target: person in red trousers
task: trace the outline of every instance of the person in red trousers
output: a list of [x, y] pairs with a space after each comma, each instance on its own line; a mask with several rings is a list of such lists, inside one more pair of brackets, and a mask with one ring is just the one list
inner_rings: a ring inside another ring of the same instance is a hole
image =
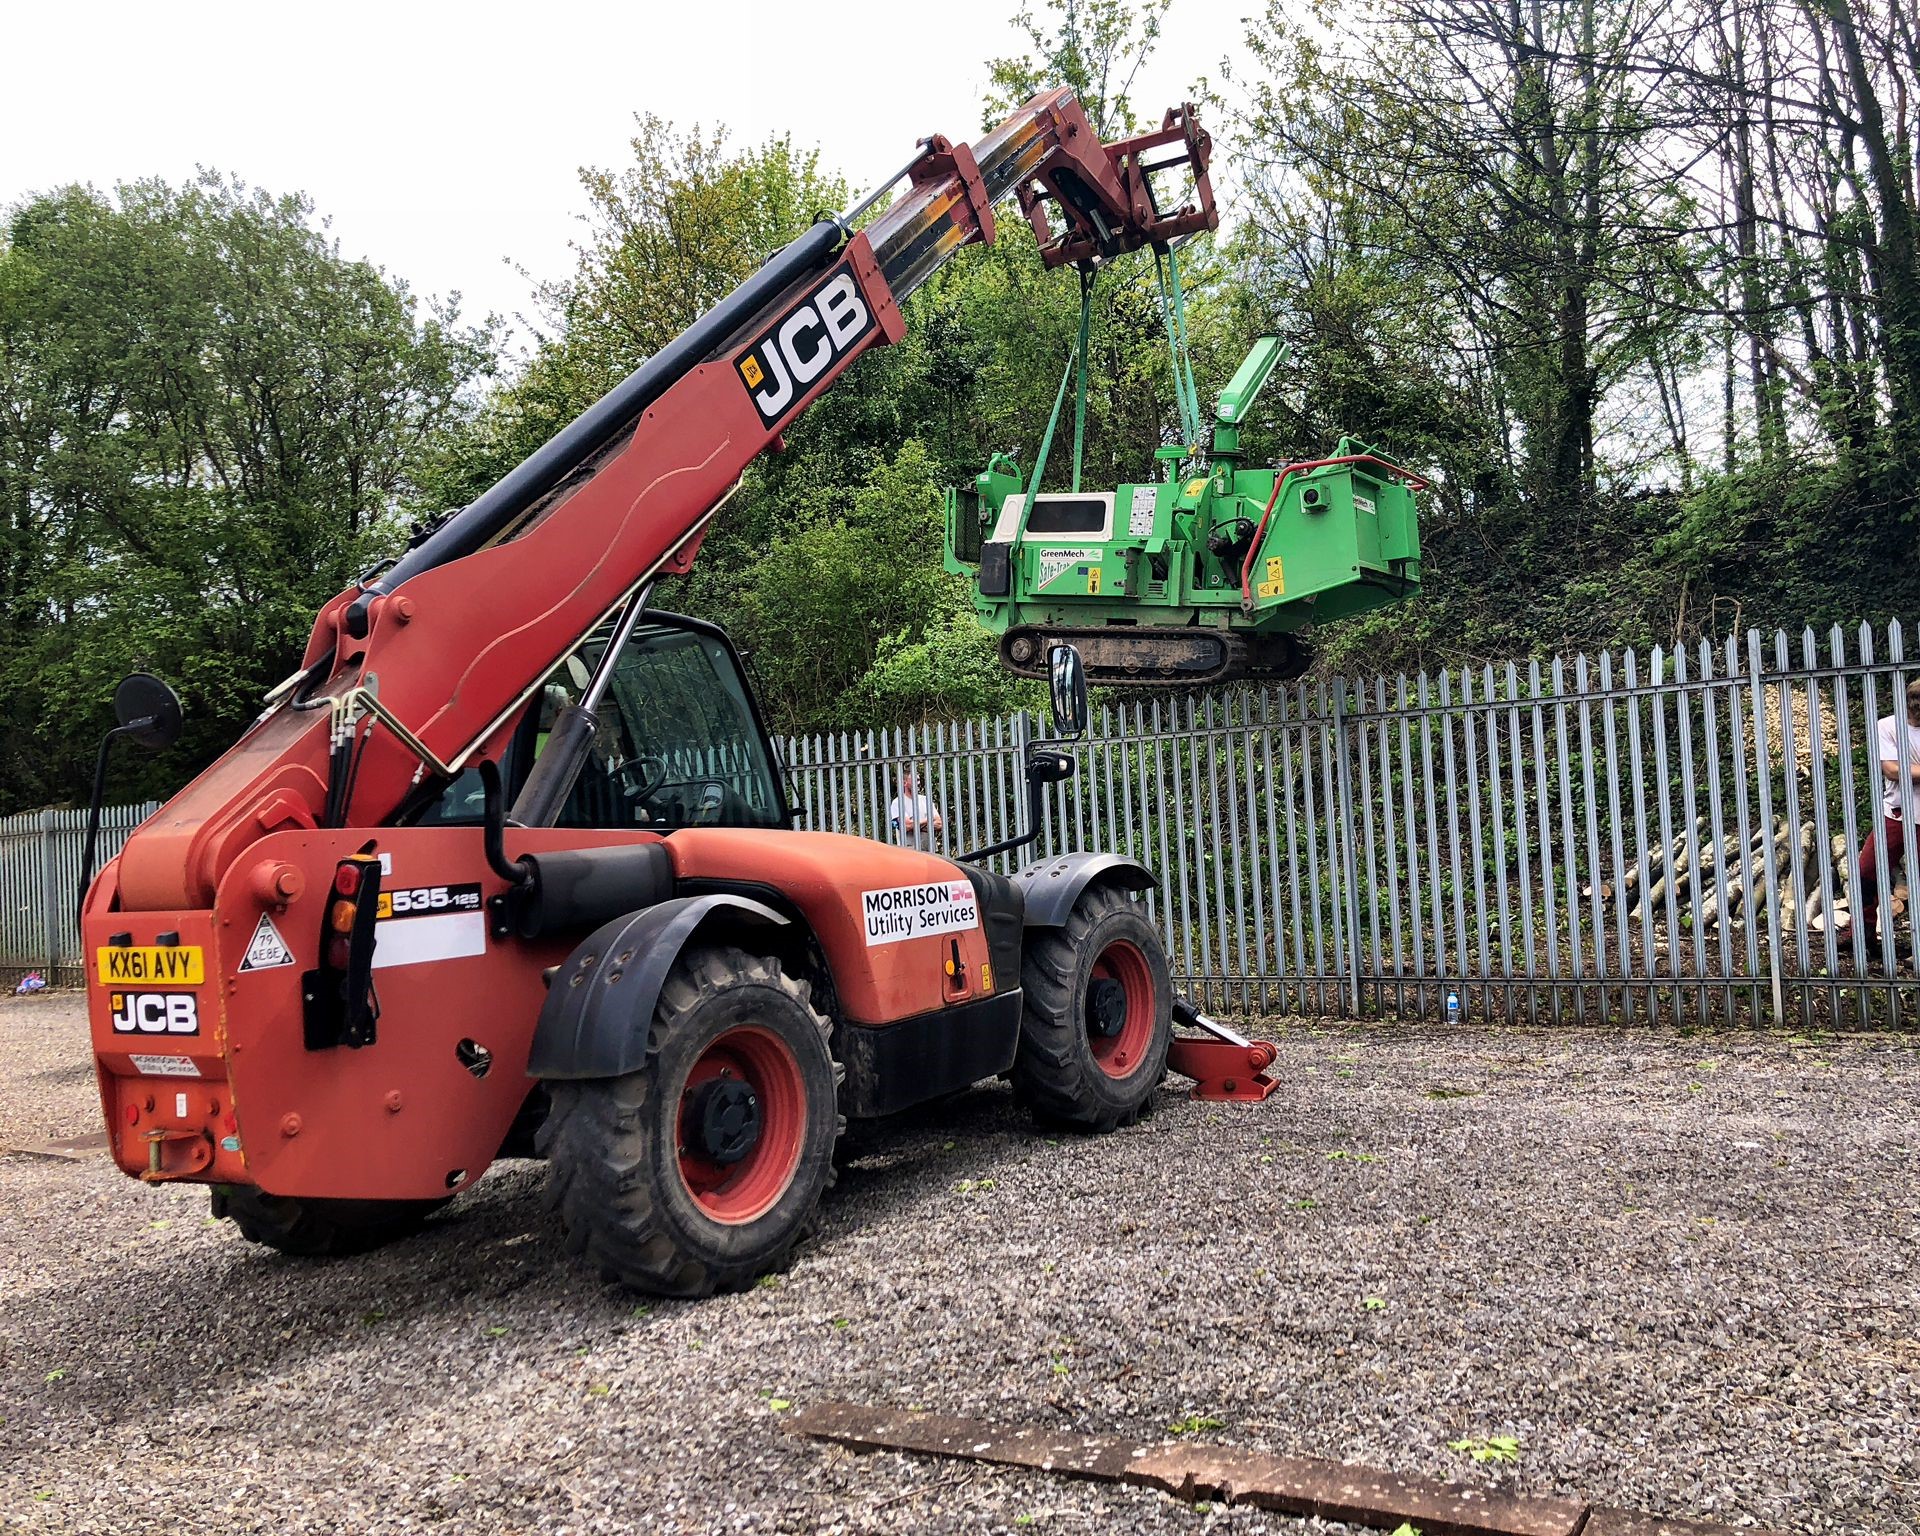
[[[1920, 809], [1920, 677], [1906, 686], [1904, 718], [1894, 713], [1876, 722], [1876, 757], [1881, 773], [1881, 806], [1885, 836], [1888, 884], [1895, 882], [1904, 867], [1907, 853], [1907, 831], [1902, 818], [1902, 779], [1913, 785], [1908, 801]], [[1873, 963], [1879, 956], [1880, 873], [1875, 844], [1870, 827], [1863, 836], [1858, 867], [1858, 897], [1854, 909], [1863, 929], [1868, 960]]]

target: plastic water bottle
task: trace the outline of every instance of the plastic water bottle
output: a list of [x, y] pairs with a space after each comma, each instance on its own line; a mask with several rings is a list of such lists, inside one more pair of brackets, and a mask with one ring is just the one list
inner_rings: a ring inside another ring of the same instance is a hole
[[1449, 1024], [1457, 1024], [1461, 1021], [1462, 1010], [1460, 997], [1457, 991], [1449, 989], [1446, 996], [1445, 1007], [1446, 1019]]

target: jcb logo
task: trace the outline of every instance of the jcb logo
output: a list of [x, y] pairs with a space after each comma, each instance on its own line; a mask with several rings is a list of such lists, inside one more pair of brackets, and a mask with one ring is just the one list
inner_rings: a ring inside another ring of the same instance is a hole
[[116, 1033], [156, 1035], [193, 1035], [199, 1032], [196, 996], [189, 993], [117, 992], [110, 995], [110, 1005], [113, 1027]]
[[873, 316], [849, 268], [843, 265], [785, 314], [736, 360], [736, 367], [765, 426], [776, 426], [834, 361], [850, 352], [874, 326]]

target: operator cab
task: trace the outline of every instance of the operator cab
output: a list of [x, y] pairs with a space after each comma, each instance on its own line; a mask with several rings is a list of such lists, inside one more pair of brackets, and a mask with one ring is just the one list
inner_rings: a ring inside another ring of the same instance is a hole
[[[555, 825], [572, 828], [675, 830], [690, 826], [783, 827], [790, 825], [789, 809], [771, 746], [733, 646], [717, 625], [650, 609], [629, 635], [600, 703], [593, 746]], [[579, 701], [613, 634], [611, 623], [601, 626], [549, 675], [528, 706], [501, 765], [510, 802], [545, 747], [548, 733], [561, 708]], [[415, 820], [417, 825], [477, 824], [484, 818], [484, 792], [476, 766], [463, 773]]]

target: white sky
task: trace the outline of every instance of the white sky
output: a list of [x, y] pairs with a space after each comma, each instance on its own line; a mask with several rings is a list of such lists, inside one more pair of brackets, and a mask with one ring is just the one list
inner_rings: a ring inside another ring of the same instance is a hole
[[[569, 269], [567, 242], [585, 202], [574, 173], [580, 165], [623, 165], [634, 112], [652, 111], [683, 124], [725, 122], [742, 145], [787, 129], [858, 187], [894, 168], [926, 132], [977, 138], [987, 59], [1020, 49], [1009, 18], [1018, 0], [973, 0], [954, 6], [863, 0], [744, 0], [526, 3], [336, 0], [301, 6], [220, 0], [96, 4], [20, 5], [6, 20], [7, 86], [0, 94], [0, 206], [67, 181], [110, 185], [148, 174], [184, 181], [202, 164], [275, 192], [306, 190], [350, 257], [368, 257], [424, 294], [461, 291], [468, 316], [524, 311], [530, 294], [509, 261], [547, 278]], [[1175, 0], [1165, 36], [1132, 96], [1143, 120], [1181, 99], [1196, 76], [1213, 75], [1262, 0]]]

